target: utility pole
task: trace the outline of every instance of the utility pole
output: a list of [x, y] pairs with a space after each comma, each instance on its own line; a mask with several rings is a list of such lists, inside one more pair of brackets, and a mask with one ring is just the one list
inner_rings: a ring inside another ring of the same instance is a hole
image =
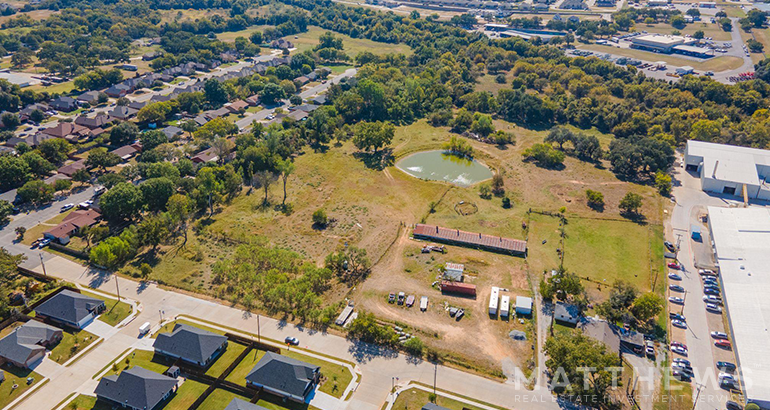
[[39, 253], [39, 256], [40, 258], [43, 271], [45, 277], [47, 277], [47, 274], [42, 253]]
[[696, 383], [698, 390], [694, 401], [693, 404], [692, 410], [695, 410], [695, 408], [698, 402], [699, 396], [701, 392], [702, 387], [704, 387], [704, 385], [699, 383]]
[[437, 363], [434, 363], [434, 381], [433, 392], [435, 396], [436, 394], [436, 389], [437, 371]]
[[258, 328], [257, 327], [258, 334], [258, 340], [261, 344], [261, 339], [260, 320], [260, 316], [261, 315], [257, 314], [257, 320]]
[[118, 278], [116, 274], [113, 274], [113, 275], [115, 278], [116, 287], [118, 300], [120, 303], [121, 296], [120, 298], [119, 287]]

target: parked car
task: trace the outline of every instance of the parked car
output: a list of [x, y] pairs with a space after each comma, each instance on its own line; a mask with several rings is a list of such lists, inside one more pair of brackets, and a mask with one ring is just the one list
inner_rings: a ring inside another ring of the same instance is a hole
[[670, 319], [685, 321], [686, 321], [685, 315], [684, 317], [683, 315], [676, 313], [671, 312], [669, 313]]
[[676, 292], [684, 292], [685, 290], [682, 286], [673, 284], [669, 286], [669, 289]]
[[711, 295], [707, 295], [703, 296], [703, 301], [707, 303], [710, 303], [720, 305], [722, 304], [722, 302], [721, 298]]
[[88, 209], [93, 204], [93, 200], [88, 200], [78, 204], [78, 208], [81, 209]]
[[719, 284], [717, 280], [713, 277], [704, 277], [703, 283], [705, 284], [703, 285], [710, 285], [719, 286]]
[[725, 340], [718, 340], [714, 342], [715, 346], [718, 347], [726, 349], [731, 349], [731, 344], [729, 341]]
[[733, 380], [734, 382], [735, 378], [732, 374], [721, 372], [718, 375], [718, 379], [721, 380], [726, 379]]
[[674, 341], [670, 342], [671, 346], [677, 346], [681, 347], [685, 349], [687, 349], [687, 346], [684, 344], [680, 342]]
[[688, 382], [692, 379], [691, 378], [688, 374], [675, 370], [672, 373], [673, 377], [679, 380], [684, 382]]
[[709, 303], [707, 303], [706, 306], [706, 310], [713, 313], [717, 313], [721, 314], [722, 312], [722, 308], [715, 304]]
[[735, 380], [731, 379], [721, 379], [720, 382], [720, 386], [721, 388], [731, 390], [736, 389], [736, 384]]
[[60, 210], [60, 212], [64, 212], [73, 208], [74, 208], [74, 204], [70, 203], [63, 205]]
[[710, 333], [712, 338], [717, 339], [728, 339], [728, 335], [726, 333], [715, 331], [713, 331]]
[[676, 252], [677, 251], [676, 246], [672, 243], [668, 241], [665, 241], [664, 244], [667, 249], [672, 252]]
[[673, 326], [685, 329], [687, 328], [686, 322], [679, 320], [672, 320], [672, 324]]
[[396, 299], [396, 295], [395, 292], [390, 292], [388, 298], [388, 303], [394, 303]]
[[299, 345], [299, 341], [298, 339], [294, 337], [289, 336], [285, 338], [285, 343], [288, 345], [292, 345], [294, 346]]
[[687, 349], [684, 348], [680, 346], [672, 346], [671, 349], [672, 352], [685, 356], [687, 356]]
[[672, 364], [672, 369], [675, 371], [681, 372], [689, 377], [693, 377], [693, 369], [682, 365]]
[[704, 276], [717, 276], [715, 272], [713, 270], [705, 269], [700, 269], [699, 271], [699, 275]]
[[679, 274], [672, 272], [668, 274], [668, 277], [673, 280], [682, 280], [682, 278]]
[[667, 264], [668, 267], [672, 269], [681, 270], [682, 268], [682, 266], [677, 262], [671, 262]]
[[679, 363], [687, 367], [691, 367], [691, 362], [688, 360], [680, 358], [677, 358], [672, 361], [675, 363]]
[[51, 241], [51, 240], [47, 238], [43, 238], [37, 243], [39, 243], [38, 247], [41, 248], [42, 248], [49, 245]]
[[743, 410], [743, 405], [742, 407], [739, 403], [732, 401], [727, 401], [726, 404], [726, 409], [729, 410]]
[[723, 361], [718, 361], [716, 364], [718, 369], [730, 372], [732, 372], [736, 370], [736, 365], [732, 363]]
[[684, 300], [682, 298], [678, 297], [669, 297], [669, 301], [672, 303], [677, 304], [684, 304]]
[[412, 307], [414, 303], [415, 299], [415, 296], [413, 295], [409, 295], [406, 300], [406, 306], [408, 307]]
[[704, 294], [708, 295], [712, 295], [716, 296], [720, 295], [720, 291], [716, 289], [712, 288], [704, 288], [703, 290]]

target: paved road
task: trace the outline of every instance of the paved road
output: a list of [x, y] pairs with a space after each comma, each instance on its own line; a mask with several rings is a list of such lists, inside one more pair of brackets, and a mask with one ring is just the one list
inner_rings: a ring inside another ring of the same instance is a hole
[[[678, 258], [683, 267], [681, 284], [687, 291], [683, 313], [687, 320], [687, 330], [671, 329], [672, 340], [685, 343], [688, 347], [688, 358], [691, 362], [696, 375], [693, 385], [693, 395], [697, 393], [698, 384], [703, 386], [696, 406], [697, 410], [709, 410], [724, 409], [724, 404], [729, 398], [729, 394], [720, 388], [716, 382], [715, 358], [713, 351], [713, 342], [710, 336], [710, 330], [702, 290], [701, 279], [694, 265], [689, 229], [694, 208], [705, 206], [728, 206], [728, 200], [703, 192], [700, 188], [700, 180], [680, 167], [681, 157], [674, 168], [673, 176], [674, 180], [673, 196], [676, 200], [667, 234], [668, 240], [676, 244], [678, 240], [680, 247]], [[670, 305], [670, 311], [677, 313], [683, 310], [681, 305]]]

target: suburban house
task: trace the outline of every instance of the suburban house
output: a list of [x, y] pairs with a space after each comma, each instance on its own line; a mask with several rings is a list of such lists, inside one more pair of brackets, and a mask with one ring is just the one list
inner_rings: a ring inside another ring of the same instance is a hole
[[268, 410], [261, 406], [236, 398], [234, 398], [228, 405], [224, 410]]
[[449, 410], [449, 409], [438, 405], [433, 403], [427, 403], [420, 409], [423, 410]]
[[137, 109], [131, 108], [127, 106], [118, 106], [108, 113], [110, 116], [121, 120], [127, 120], [137, 114], [139, 110]]
[[17, 367], [24, 368], [28, 368], [39, 360], [45, 356], [46, 348], [56, 344], [63, 338], [62, 330], [35, 320], [30, 320], [0, 340], [0, 358], [3, 362], [12, 364]]
[[145, 61], [151, 61], [161, 56], [163, 54], [158, 51], [152, 51], [142, 55], [142, 60]]
[[92, 130], [98, 128], [103, 128], [107, 126], [112, 120], [108, 115], [101, 113], [93, 117], [88, 117], [84, 115], [78, 116], [75, 120], [75, 124], [86, 127]]
[[581, 323], [580, 327], [584, 334], [606, 345], [610, 351], [620, 354], [622, 348], [628, 349], [638, 354], [644, 353], [644, 338], [643, 334], [633, 331], [626, 330], [604, 320], [589, 318], [583, 323]]
[[74, 173], [81, 169], [86, 169], [85, 158], [80, 160], [76, 161], [61, 167], [57, 170], [58, 173], [66, 175], [72, 177]]
[[560, 7], [561, 9], [582, 10], [588, 9], [588, 7], [584, 1], [582, 0], [564, 0]]
[[320, 367], [271, 352], [266, 352], [265, 354], [246, 377], [247, 387], [262, 388], [267, 392], [289, 400], [301, 403], [308, 403], [312, 397], [312, 393], [320, 378]]
[[567, 325], [576, 326], [581, 317], [580, 312], [578, 308], [574, 305], [562, 302], [557, 302], [554, 307], [554, 318], [556, 322]]
[[96, 398], [112, 405], [112, 406], [137, 410], [152, 410], [159, 407], [160, 403], [167, 399], [175, 392], [177, 385], [176, 379], [147, 370], [137, 366], [123, 371], [118, 375], [106, 376], [101, 379], [95, 390]]
[[44, 237], [48, 239], [56, 241], [65, 246], [70, 241], [71, 237], [79, 232], [82, 228], [95, 225], [101, 218], [101, 214], [93, 209], [88, 209], [86, 210], [76, 210], [71, 212], [64, 218], [60, 224], [44, 232]]
[[55, 127], [45, 128], [40, 131], [41, 133], [49, 135], [53, 137], [63, 138], [71, 142], [79, 141], [82, 138], [90, 136], [90, 129], [82, 125], [76, 123], [66, 122], [59, 122]]
[[253, 106], [257, 106], [260, 104], [260, 100], [259, 96], [255, 94], [247, 98], [246, 97], [246, 101], [249, 105]]
[[43, 103], [35, 103], [25, 106], [19, 113], [19, 117], [22, 122], [28, 121], [32, 112], [37, 111], [43, 112], [47, 118], [49, 116], [47, 113], [51, 108], [47, 104]]
[[66, 111], [64, 112], [72, 111], [78, 108], [77, 100], [70, 97], [62, 96], [48, 102], [49, 106], [54, 109], [60, 111]]
[[78, 101], [87, 103], [91, 105], [98, 103], [100, 92], [98, 91], [93, 90], [91, 91], [87, 91], [79, 95], [77, 98]]
[[316, 105], [325, 105], [327, 102], [327, 97], [325, 94], [314, 97], [311, 101], [312, 103]]
[[126, 161], [134, 156], [139, 150], [133, 145], [125, 145], [123, 146], [111, 151], [110, 152], [118, 156], [124, 161]]
[[218, 161], [220, 157], [216, 153], [213, 147], [200, 152], [191, 158], [192, 161], [197, 164]]
[[195, 327], [183, 324], [176, 324], [172, 332], [158, 334], [153, 345], [155, 352], [172, 358], [179, 358], [194, 365], [202, 367], [206, 367], [212, 363], [220, 353], [226, 349], [228, 341], [226, 337]]
[[296, 121], [300, 121], [304, 120], [309, 116], [308, 112], [300, 110], [296, 110], [292, 112], [287, 116], [287, 117], [291, 118]]
[[294, 82], [299, 84], [301, 85], [305, 85], [311, 81], [308, 77], [304, 76], [300, 76], [296, 78], [295, 77]]
[[166, 137], [170, 139], [174, 137], [183, 133], [183, 131], [181, 128], [174, 126], [168, 126], [160, 130], [162, 132], [166, 135]]
[[132, 109], [137, 110], [137, 112], [147, 105], [147, 102], [141, 101], [132, 101], [126, 106]]
[[124, 84], [120, 83], [112, 86], [106, 89], [105, 92], [108, 96], [114, 98], [118, 98], [123, 97], [127, 95], [131, 92], [131, 88]]
[[89, 323], [105, 309], [105, 304], [103, 300], [90, 297], [68, 290], [64, 290], [44, 302], [35, 309], [36, 316], [40, 318], [46, 319], [72, 327], [81, 329]]
[[224, 108], [226, 108], [232, 113], [237, 113], [241, 110], [246, 110], [249, 106], [249, 105], [246, 101], [242, 100], [237, 100], [228, 105]]
[[22, 142], [26, 144], [31, 147], [35, 147], [44, 141], [51, 139], [58, 138], [41, 132], [32, 135], [25, 137], [20, 137], [14, 136], [7, 140], [6, 145], [11, 147], [15, 147]]

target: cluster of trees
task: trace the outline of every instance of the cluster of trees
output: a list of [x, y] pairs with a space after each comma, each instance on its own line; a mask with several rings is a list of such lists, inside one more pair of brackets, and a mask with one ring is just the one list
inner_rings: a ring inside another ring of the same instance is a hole
[[[44, 203], [49, 196], [45, 195], [39, 198], [32, 195], [28, 196], [22, 195], [22, 191], [29, 193], [33, 191], [32, 187], [41, 188], [42, 178], [46, 177], [67, 159], [67, 154], [72, 150], [72, 146], [64, 139], [50, 139], [42, 142], [34, 149], [23, 143], [19, 144], [15, 147], [18, 156], [6, 155], [0, 155], [0, 189], [5, 190], [20, 188], [20, 194], [23, 198], [38, 203]], [[83, 182], [81, 179], [76, 182]], [[60, 182], [59, 187], [63, 187]]]
[[593, 135], [589, 135], [579, 132], [575, 132], [565, 127], [555, 127], [549, 133], [543, 141], [547, 143], [557, 144], [560, 150], [565, 151], [565, 144], [569, 143], [572, 147], [571, 152], [577, 157], [583, 160], [588, 161], [595, 162], [602, 158], [603, 154], [598, 138]]
[[232, 257], [216, 262], [212, 268], [215, 284], [219, 285], [220, 296], [229, 295], [249, 308], [261, 307], [272, 313], [282, 313], [289, 314], [301, 320], [320, 325], [329, 325], [338, 311], [336, 305], [326, 306], [322, 295], [330, 287], [334, 274], [332, 270], [324, 267], [320, 268], [305, 260], [297, 253], [287, 250], [268, 246], [266, 239], [257, 239], [249, 243], [238, 246]]
[[610, 291], [609, 298], [596, 306], [597, 313], [609, 321], [615, 323], [627, 323], [631, 325], [646, 328], [663, 310], [665, 306], [663, 298], [652, 292], [640, 294], [638, 290], [632, 285], [623, 281], [616, 281]]
[[451, 136], [449, 141], [443, 145], [444, 150], [449, 152], [454, 155], [461, 157], [468, 158], [473, 158], [473, 148], [466, 140], [456, 136]]
[[122, 71], [116, 68], [111, 69], [106, 71], [99, 68], [96, 68], [75, 78], [74, 83], [75, 87], [82, 90], [94, 90], [108, 87], [123, 81], [123, 76]]
[[570, 301], [582, 311], [588, 306], [588, 299], [584, 288], [579, 277], [573, 273], [567, 271], [562, 267], [556, 270], [542, 279], [539, 285], [539, 291], [544, 300], [549, 300]]

